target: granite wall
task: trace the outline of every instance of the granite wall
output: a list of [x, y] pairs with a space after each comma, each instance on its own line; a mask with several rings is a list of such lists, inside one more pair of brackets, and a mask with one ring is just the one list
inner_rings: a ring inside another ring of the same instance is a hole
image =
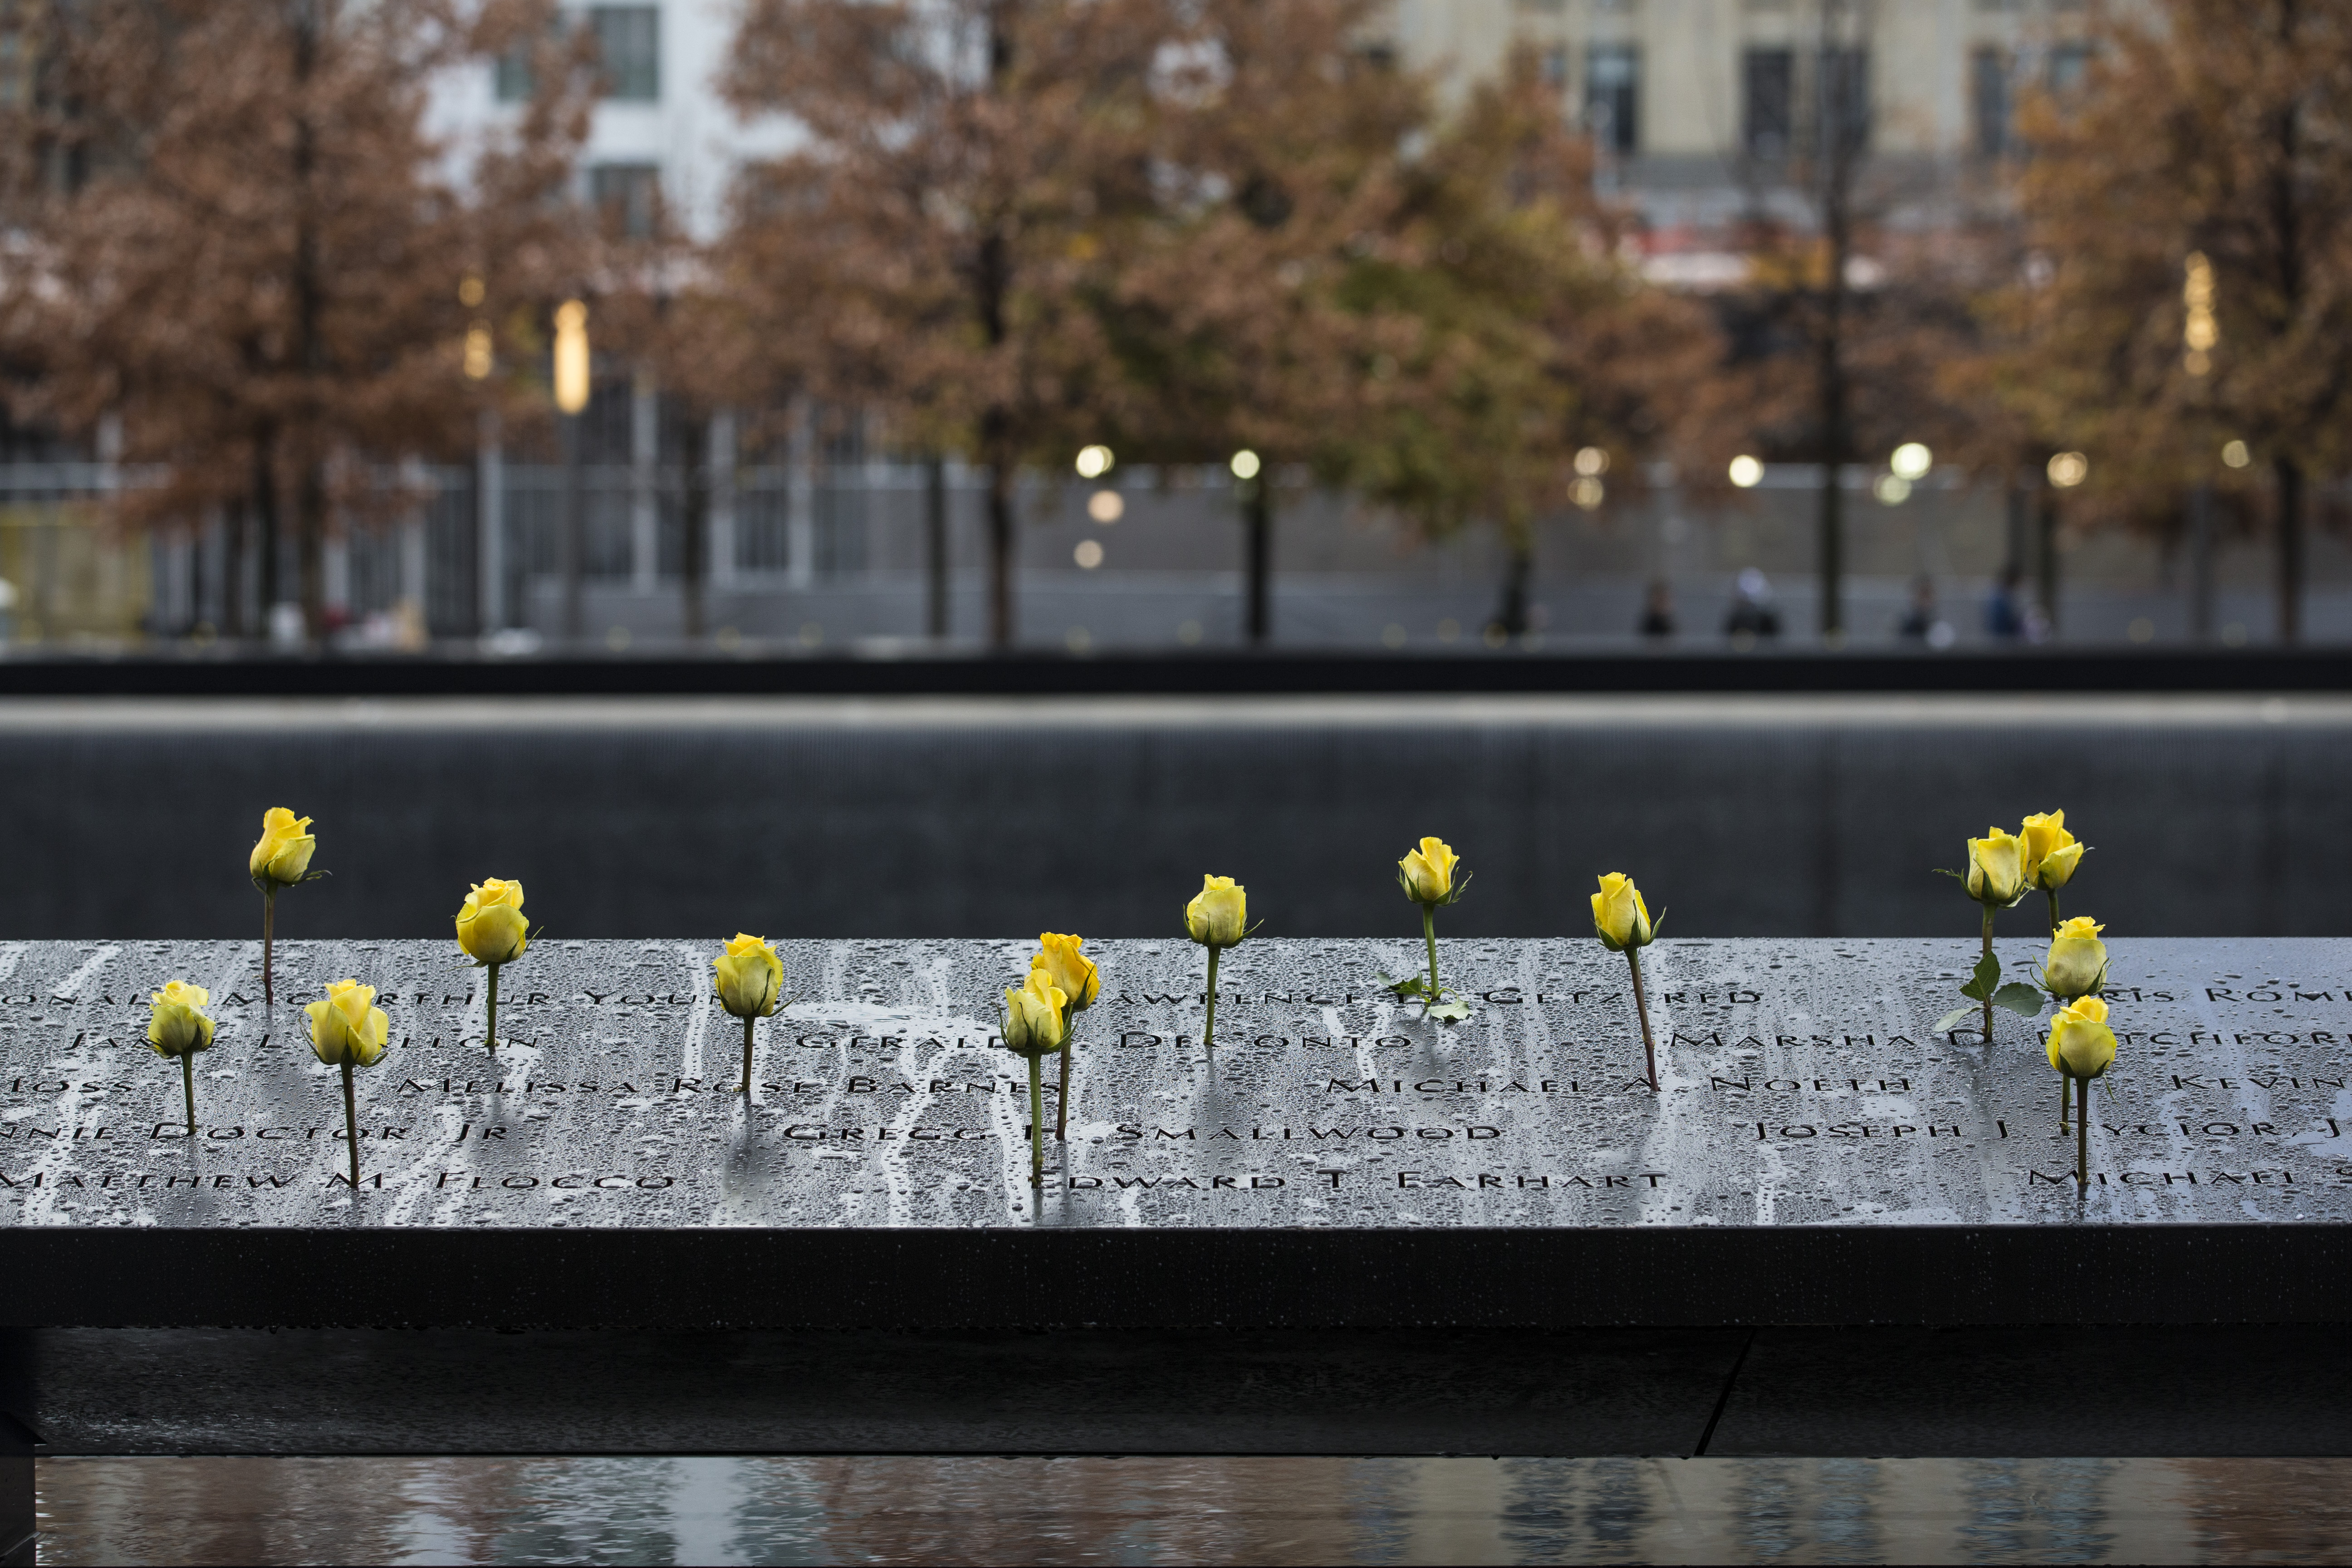
[[[0, 938], [234, 936], [258, 931], [259, 902], [241, 869], [264, 807], [282, 803], [315, 817], [329, 879], [286, 897], [279, 929], [289, 937], [444, 933], [470, 879], [519, 877], [551, 937], [726, 934], [740, 929], [782, 936], [1146, 935], [1171, 931], [1204, 869], [1241, 878], [1268, 932], [1324, 936], [1412, 931], [1417, 917], [1393, 884], [1392, 862], [1423, 832], [1447, 837], [1476, 878], [1465, 901], [1441, 917], [1454, 936], [1583, 931], [1595, 872], [1632, 872], [1677, 934], [1972, 934], [1975, 911], [1934, 867], [1959, 865], [1967, 834], [2058, 806], [2094, 849], [2067, 903], [2124, 934], [2352, 934], [2352, 702], [2330, 698], [2038, 699], [2021, 697], [1282, 700], [16, 702], [0, 706], [0, 809], [10, 846], [0, 886]], [[2021, 935], [2041, 916], [2025, 907], [2003, 918]]]

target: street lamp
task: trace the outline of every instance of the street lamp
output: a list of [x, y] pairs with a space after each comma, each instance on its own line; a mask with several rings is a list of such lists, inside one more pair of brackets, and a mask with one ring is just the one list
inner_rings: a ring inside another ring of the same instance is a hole
[[1254, 450], [1244, 448], [1234, 452], [1230, 460], [1230, 469], [1235, 478], [1245, 481], [1255, 479], [1261, 470], [1261, 459]]
[[558, 410], [563, 468], [563, 512], [562, 561], [564, 582], [564, 633], [575, 644], [583, 635], [584, 616], [584, 522], [582, 489], [580, 416], [589, 404], [591, 392], [591, 362], [586, 306], [576, 298], [564, 300], [554, 312], [555, 335], [552, 358], [553, 395]]
[[1728, 466], [1728, 477], [1731, 483], [1738, 488], [1751, 489], [1759, 484], [1764, 475], [1764, 465], [1752, 455], [1742, 454], [1733, 458]]
[[1920, 442], [1907, 442], [1897, 447], [1890, 457], [1889, 468], [1894, 477], [1913, 484], [1927, 476], [1931, 469], [1933, 461], [1931, 449]]
[[2052, 456], [2047, 465], [2047, 475], [2052, 486], [2060, 489], [2071, 489], [2083, 483], [2087, 477], [2089, 466], [2086, 457], [2079, 451], [2063, 451]]
[[2191, 377], [2202, 377], [2211, 370], [2210, 351], [2218, 344], [2219, 331], [2214, 310], [2216, 290], [2213, 269], [2207, 257], [2197, 251], [2186, 258], [2183, 294], [2185, 318], [2183, 336], [2185, 370]]
[[574, 298], [561, 304], [554, 312], [555, 336], [553, 353], [553, 394], [558, 409], [566, 416], [579, 416], [586, 407], [590, 398], [590, 347], [587, 331], [588, 310], [582, 301]]
[[1081, 478], [1091, 479], [1098, 478], [1114, 467], [1115, 458], [1110, 448], [1101, 444], [1092, 444], [1081, 448], [1075, 460], [1076, 470]]

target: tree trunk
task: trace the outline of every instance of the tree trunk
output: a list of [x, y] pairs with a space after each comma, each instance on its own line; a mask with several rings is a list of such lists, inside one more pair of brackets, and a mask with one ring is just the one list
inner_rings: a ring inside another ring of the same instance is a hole
[[2214, 589], [2214, 486], [2209, 481], [2197, 484], [2190, 496], [2189, 537], [2189, 616], [2191, 637], [2199, 643], [2210, 642], [2213, 633]]
[[709, 502], [709, 473], [707, 459], [711, 421], [706, 414], [685, 420], [683, 443], [683, 492], [681, 500], [683, 627], [686, 638], [698, 641], [705, 634], [705, 610]]
[[299, 481], [296, 520], [300, 599], [306, 637], [314, 643], [322, 639], [326, 634], [323, 563], [323, 548], [326, 522], [326, 489], [322, 462], [313, 458], [305, 459]]
[[2278, 566], [2278, 641], [2288, 646], [2299, 641], [2302, 626], [2303, 581], [2305, 574], [2303, 524], [2304, 475], [2300, 464], [2289, 457], [2276, 458], [2273, 468], [2277, 500]]
[[2049, 632], [2055, 633], [2059, 626], [2058, 497], [2054, 487], [2045, 485], [2038, 493], [2036, 559], [2037, 599]]
[[225, 506], [222, 520], [223, 531], [220, 635], [231, 640], [245, 637], [244, 595], [245, 536], [251, 507], [249, 501]]
[[257, 522], [255, 546], [257, 556], [257, 615], [261, 635], [270, 635], [274, 608], [280, 599], [279, 500], [276, 469], [276, 437], [274, 430], [265, 430], [257, 438], [254, 450], [253, 500]]
[[562, 636], [575, 646], [584, 634], [584, 499], [583, 493], [581, 415], [558, 415], [562, 469], [561, 560], [562, 577]]
[[949, 580], [946, 486], [944, 459], [934, 454], [925, 464], [926, 635], [934, 639], [945, 639], [949, 629]]
[[1270, 599], [1271, 552], [1273, 527], [1272, 476], [1270, 462], [1245, 484], [1244, 512], [1246, 537], [1246, 629], [1251, 646], [1263, 647], [1271, 638]]
[[1528, 529], [1523, 524], [1507, 527], [1505, 540], [1507, 553], [1500, 604], [1495, 624], [1506, 637], [1517, 638], [1526, 636], [1529, 628], [1529, 604], [1533, 561], [1532, 540]]
[[1012, 575], [1015, 518], [1013, 487], [1018, 470], [1008, 458], [992, 450], [988, 466], [987, 519], [990, 559], [989, 605], [990, 644], [1000, 650], [1011, 648], [1015, 637]]

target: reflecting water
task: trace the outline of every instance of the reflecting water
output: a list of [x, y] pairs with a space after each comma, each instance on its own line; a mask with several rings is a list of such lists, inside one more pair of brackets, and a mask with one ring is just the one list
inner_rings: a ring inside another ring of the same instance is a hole
[[1200, 1458], [55, 1458], [39, 1462], [42, 1563], [1353, 1563], [2006, 1562], [2336, 1562], [2352, 1558], [2352, 1459], [1884, 1460]]

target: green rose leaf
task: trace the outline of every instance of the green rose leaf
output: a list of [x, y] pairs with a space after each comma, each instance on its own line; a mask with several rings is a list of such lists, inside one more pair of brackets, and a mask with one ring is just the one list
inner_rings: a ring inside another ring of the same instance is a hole
[[2021, 983], [2011, 983], [2001, 986], [1994, 993], [1991, 999], [1994, 1005], [2024, 1017], [2032, 1018], [2040, 1012], [2042, 1003], [2042, 994], [2032, 987]]
[[1970, 1007], [1955, 1010], [1938, 1020], [1933, 1026], [1933, 1033], [1948, 1033], [1958, 1027], [1966, 1022], [1977, 1016], [1977, 1009]]
[[1973, 971], [1971, 980], [1960, 988], [1963, 995], [1980, 1002], [1993, 995], [2000, 983], [2000, 966], [1997, 958], [1989, 952], [1981, 957]]

